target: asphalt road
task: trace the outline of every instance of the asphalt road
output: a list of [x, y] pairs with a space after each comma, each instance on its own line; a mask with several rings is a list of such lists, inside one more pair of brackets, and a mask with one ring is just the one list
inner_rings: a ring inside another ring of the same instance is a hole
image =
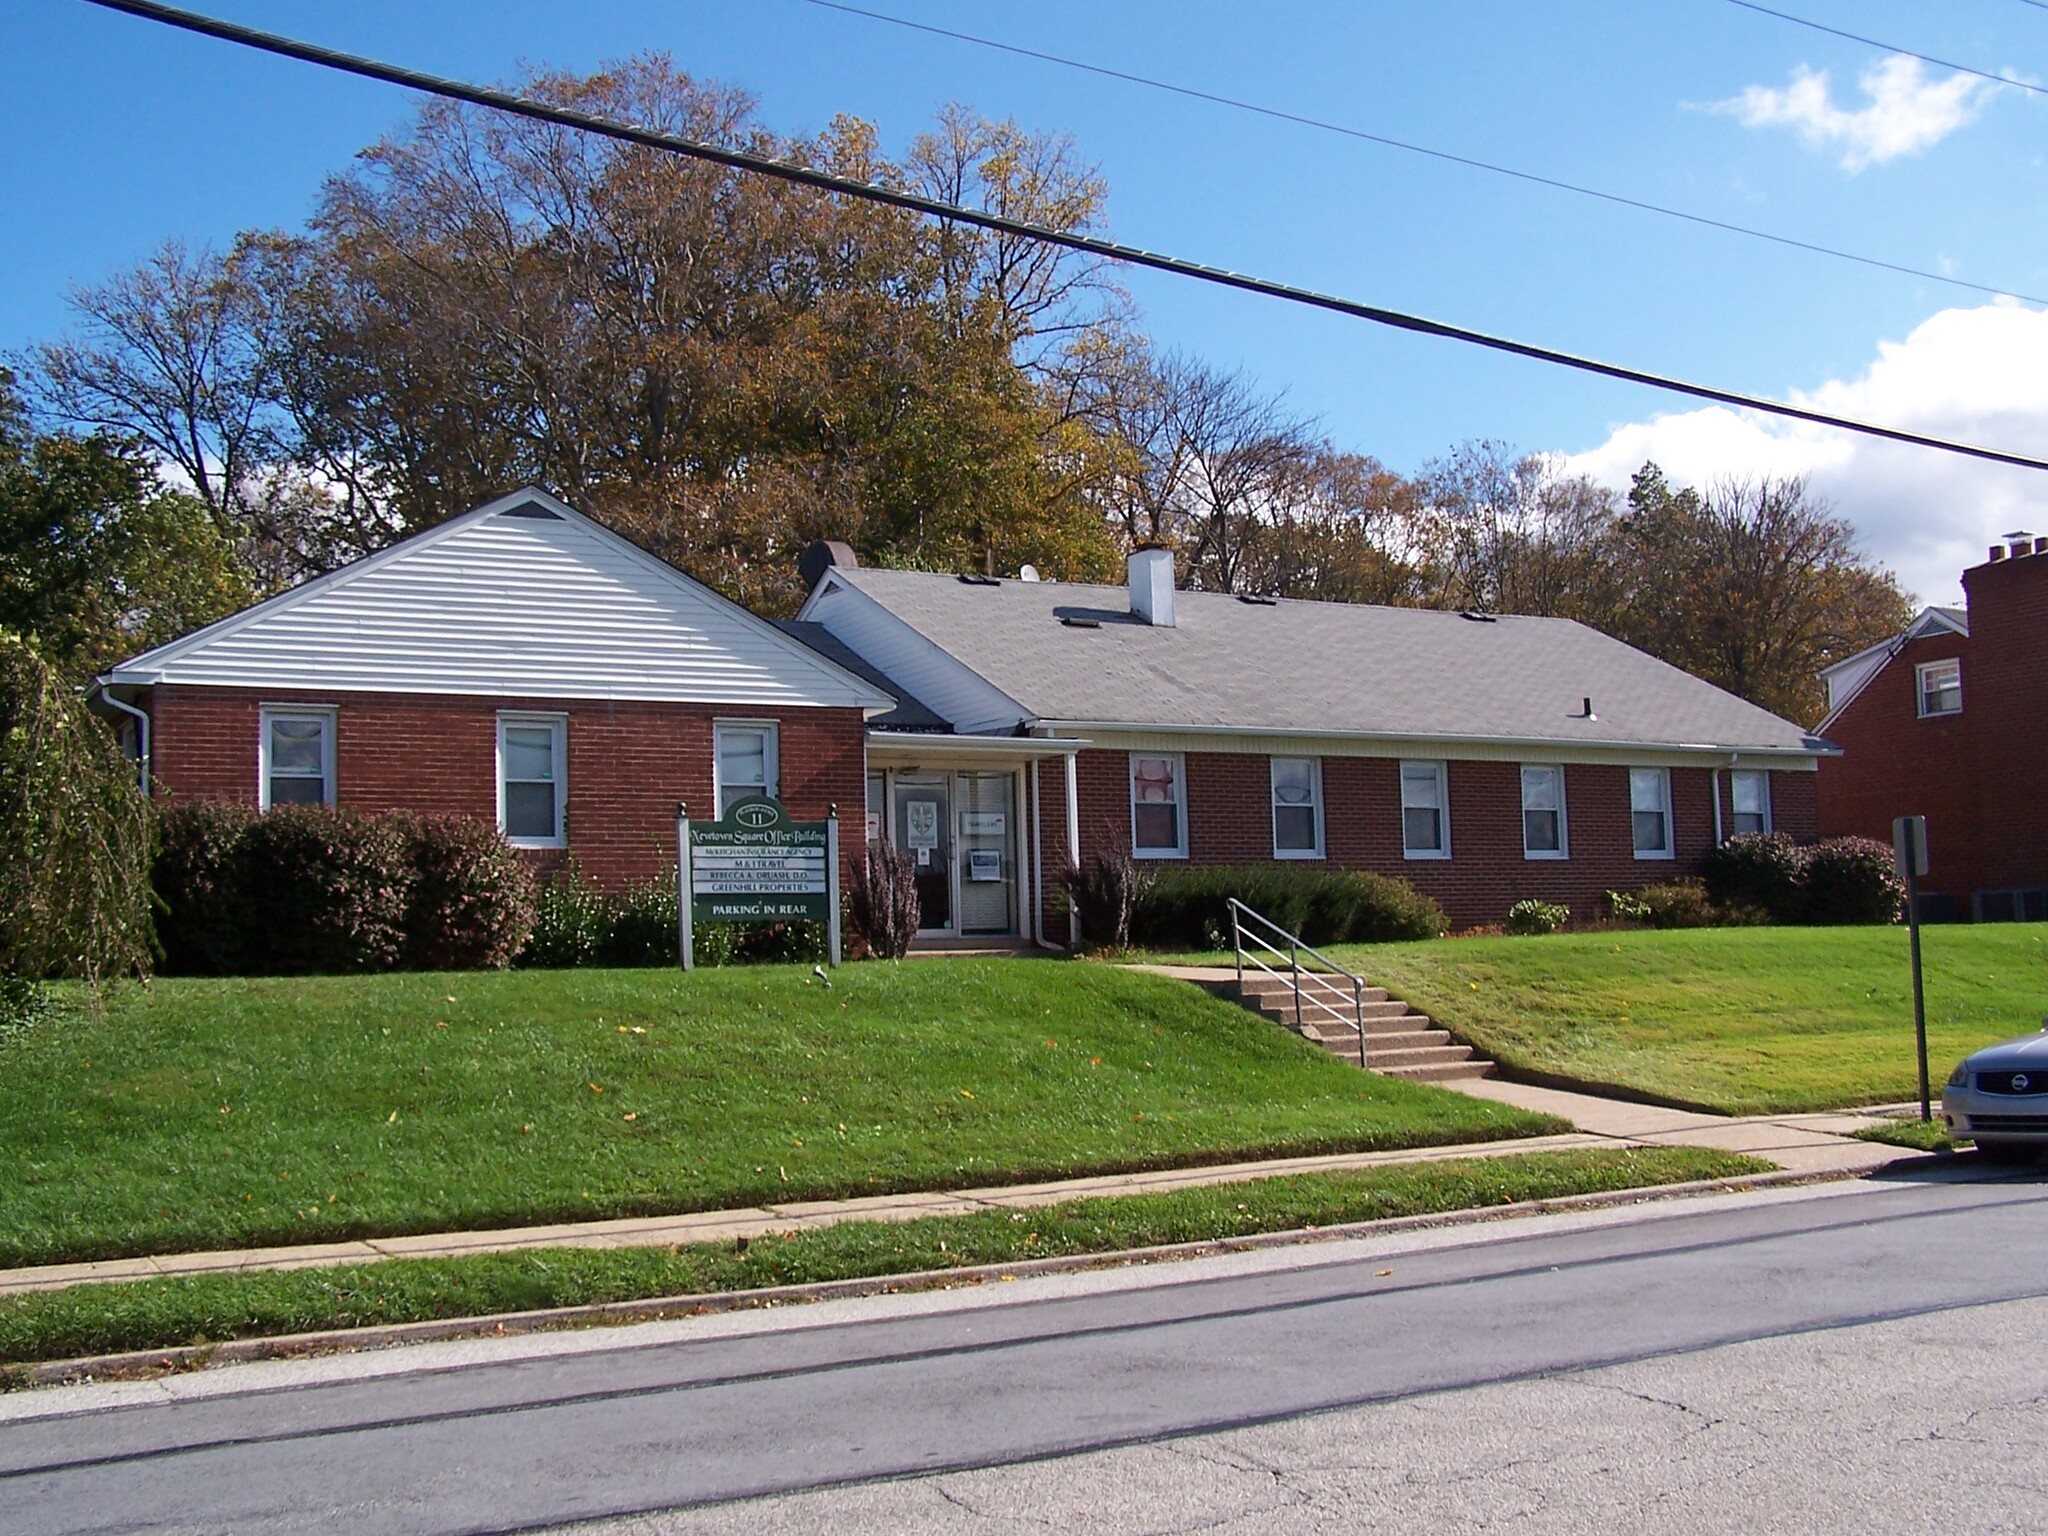
[[1969, 1178], [1967, 1163], [1943, 1176], [1563, 1218], [987, 1288], [973, 1295], [892, 1298], [531, 1343], [211, 1373], [174, 1401], [88, 1408], [121, 1392], [0, 1401], [0, 1528], [15, 1536], [92, 1531], [470, 1532], [527, 1529], [602, 1517], [616, 1531], [1124, 1529], [1351, 1530], [1368, 1514], [1415, 1529], [1868, 1529], [1854, 1493], [1903, 1528], [2048, 1528], [2042, 1428], [2048, 1427], [2048, 1184], [2037, 1175]]

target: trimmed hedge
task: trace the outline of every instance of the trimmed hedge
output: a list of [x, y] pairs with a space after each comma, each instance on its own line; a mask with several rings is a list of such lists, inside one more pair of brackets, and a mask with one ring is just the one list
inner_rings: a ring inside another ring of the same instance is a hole
[[195, 802], [172, 806], [163, 816], [151, 880], [163, 909], [158, 925], [166, 972], [177, 974], [292, 974], [502, 966], [525, 944], [534, 922], [534, 883], [524, 864], [493, 827], [455, 817], [375, 816], [315, 807], [282, 807], [260, 815], [248, 807]]
[[1723, 921], [1740, 921], [1745, 913], [1761, 913], [1774, 923], [1827, 925], [1891, 923], [1898, 919], [1904, 892], [1903, 883], [1893, 872], [1893, 851], [1883, 843], [1859, 837], [1840, 838], [1805, 847], [1782, 834], [1740, 834], [1708, 853], [1703, 868], [1706, 892], [1723, 912]]
[[1905, 895], [1904, 881], [1894, 872], [1894, 851], [1889, 845], [1870, 839], [1850, 836], [1826, 841], [1805, 850], [1804, 870], [1805, 920], [1815, 924], [1887, 924], [1899, 920]]
[[494, 828], [473, 818], [447, 815], [407, 817], [404, 822], [414, 880], [405, 925], [404, 965], [411, 970], [503, 969], [526, 944], [534, 928], [537, 884], [530, 867]]
[[1707, 854], [1701, 867], [1707, 893], [1717, 906], [1728, 908], [1755, 908], [1779, 923], [1796, 923], [1803, 919], [1805, 854], [1800, 845], [1783, 833], [1745, 833], [1731, 837]]
[[1142, 947], [1175, 949], [1227, 947], [1232, 924], [1226, 899], [1233, 897], [1313, 945], [1422, 939], [1441, 936], [1450, 926], [1440, 905], [1404, 881], [1369, 872], [1276, 863], [1272, 865], [1163, 867], [1139, 900], [1131, 922], [1132, 942]]

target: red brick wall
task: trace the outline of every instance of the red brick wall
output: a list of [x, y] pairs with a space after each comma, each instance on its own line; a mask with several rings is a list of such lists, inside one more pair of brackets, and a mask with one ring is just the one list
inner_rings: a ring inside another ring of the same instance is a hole
[[[295, 703], [329, 705], [336, 709], [336, 803], [353, 810], [458, 813], [490, 822], [496, 818], [496, 719], [500, 710], [547, 712], [568, 716], [568, 849], [589, 877], [609, 887], [655, 875], [674, 860], [674, 813], [680, 800], [696, 815], [712, 816], [712, 722], [721, 717], [777, 719], [781, 797], [797, 819], [821, 819], [833, 802], [842, 812], [842, 859], [848, 870], [863, 842], [864, 754], [861, 713], [848, 709], [758, 709], [689, 704], [230, 689], [164, 685], [152, 690], [144, 704], [151, 714], [153, 771], [170, 797], [256, 802], [261, 706]], [[543, 866], [559, 861], [559, 855], [539, 854]]]
[[[1454, 761], [1448, 763], [1451, 857], [1443, 860], [1408, 859], [1403, 853], [1397, 759], [1325, 756], [1321, 761], [1327, 864], [1372, 870], [1406, 879], [1439, 901], [1458, 928], [1500, 923], [1514, 902], [1529, 897], [1566, 903], [1581, 918], [1599, 915], [1602, 895], [1695, 873], [1715, 837], [1710, 769], [1671, 769], [1675, 855], [1670, 861], [1634, 857], [1627, 770], [1623, 765], [1565, 765], [1568, 859], [1529, 859], [1523, 854], [1518, 762]], [[1185, 753], [1190, 863], [1258, 863], [1272, 860], [1269, 761], [1265, 754]], [[1106, 844], [1129, 847], [1128, 753], [1096, 750], [1080, 753], [1077, 766], [1083, 857]], [[1773, 772], [1771, 785], [1774, 825], [1796, 837], [1811, 839], [1816, 825], [1813, 773]], [[1044, 779], [1049, 859], [1065, 786], [1058, 765], [1049, 765]], [[1724, 818], [1730, 814], [1725, 773], [1722, 788]]]

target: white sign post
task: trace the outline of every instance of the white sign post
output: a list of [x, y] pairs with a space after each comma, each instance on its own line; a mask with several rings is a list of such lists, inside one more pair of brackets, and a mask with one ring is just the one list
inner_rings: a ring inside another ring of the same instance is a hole
[[679, 896], [679, 949], [682, 969], [686, 972], [694, 969], [693, 942], [692, 880], [687, 804], [679, 802], [677, 813], [677, 829]]

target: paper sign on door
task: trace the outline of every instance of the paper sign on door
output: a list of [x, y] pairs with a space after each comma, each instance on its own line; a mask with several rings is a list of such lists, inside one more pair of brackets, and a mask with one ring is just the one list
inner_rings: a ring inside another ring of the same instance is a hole
[[912, 849], [927, 850], [935, 848], [938, 842], [938, 802], [930, 800], [910, 800], [905, 803], [907, 845]]

